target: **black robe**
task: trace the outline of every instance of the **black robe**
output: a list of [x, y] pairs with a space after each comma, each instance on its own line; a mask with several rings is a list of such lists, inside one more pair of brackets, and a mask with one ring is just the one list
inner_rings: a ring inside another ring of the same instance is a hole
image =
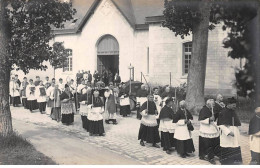
[[[148, 114], [151, 115], [155, 115], [156, 113], [157, 107], [156, 109], [156, 104], [152, 101], [148, 101]], [[143, 103], [140, 109], [140, 111], [142, 111], [146, 109], [147, 109], [147, 101]]]
[[102, 107], [104, 104], [102, 98], [103, 97], [93, 97], [93, 107]]
[[70, 91], [69, 94], [69, 95], [65, 92], [64, 92], [60, 95], [60, 99], [61, 101], [65, 99], [70, 99], [70, 101], [73, 97], [73, 95]]
[[[177, 123], [178, 121], [182, 119], [186, 119], [186, 117], [183, 110], [180, 108], [179, 109], [176, 113], [174, 118], [173, 119], [173, 123]], [[193, 117], [190, 112], [186, 109], [186, 113], [188, 121], [189, 120], [193, 120]]]
[[[241, 126], [241, 123], [235, 111], [226, 107], [220, 112], [218, 120], [217, 125], [221, 125], [234, 126]], [[232, 118], [234, 118], [234, 122], [233, 124]]]
[[163, 119], [167, 118], [172, 119], [174, 118], [174, 113], [173, 109], [169, 107], [166, 105], [161, 109], [159, 117], [159, 119]]
[[221, 107], [216, 101], [214, 108], [213, 108], [215, 120], [215, 122], [218, 118], [219, 114], [224, 107]]
[[91, 93], [87, 93], [89, 94], [86, 93], [84, 95], [83, 93], [80, 97], [80, 103], [81, 101], [85, 101], [88, 103], [86, 104], [91, 104]]
[[204, 120], [211, 117], [212, 116], [212, 112], [211, 111], [207, 106], [202, 106], [204, 107], [200, 110], [199, 115], [198, 121], [199, 119], [199, 121]]
[[249, 127], [249, 133], [248, 131], [249, 135], [252, 135], [258, 133], [260, 130], [260, 117], [256, 116], [256, 113], [253, 118], [250, 120]]

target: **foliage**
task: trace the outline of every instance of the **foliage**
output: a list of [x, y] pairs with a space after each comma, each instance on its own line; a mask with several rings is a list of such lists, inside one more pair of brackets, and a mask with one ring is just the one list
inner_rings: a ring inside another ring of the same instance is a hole
[[51, 57], [49, 59], [50, 63], [55, 69], [60, 68], [61, 68], [67, 64], [66, 60], [68, 56], [68, 49], [65, 49], [63, 45], [63, 42], [55, 42], [53, 45], [53, 51]]
[[38, 69], [45, 70], [47, 67], [42, 64], [44, 60], [45, 61], [49, 60], [55, 53], [49, 43], [49, 42], [53, 37], [52, 32], [52, 28], [64, 28], [64, 22], [73, 19], [73, 16], [76, 12], [76, 10], [72, 8], [72, 3], [64, 3], [58, 0], [10, 0], [7, 9], [7, 18], [10, 24], [10, 38], [9, 51], [10, 55], [9, 60], [10, 65], [13, 69], [15, 64], [18, 67], [17, 70], [21, 70], [28, 74], [30, 69]]
[[[223, 40], [224, 48], [229, 48], [231, 49], [227, 55], [233, 59], [242, 58], [248, 59], [243, 69], [238, 69], [235, 75], [236, 77], [236, 85], [239, 95], [244, 96], [248, 96], [252, 97], [254, 94], [255, 79], [253, 70], [251, 68], [253, 63], [252, 56], [249, 52], [250, 50], [250, 46], [248, 42], [249, 41], [246, 36], [246, 28], [249, 22], [252, 18], [256, 16], [257, 12], [256, 7], [256, 0], [250, 0], [246, 1], [242, 0], [211, 0], [210, 22], [209, 26], [209, 30], [213, 30], [216, 25], [222, 23], [223, 25], [222, 30], [229, 30], [227, 38]], [[198, 1], [190, 0], [165, 0], [165, 8], [164, 12], [165, 21], [163, 22], [163, 26], [168, 28], [174, 32], [176, 36], [180, 36], [182, 38], [189, 35], [193, 31], [193, 27], [195, 23], [199, 21], [200, 17], [200, 13], [198, 13]]]
[[227, 27], [229, 31], [228, 36], [223, 42], [225, 48], [229, 48], [232, 50], [228, 52], [228, 56], [234, 59], [246, 59], [246, 62], [242, 69], [236, 67], [236, 71], [235, 75], [236, 79], [235, 84], [239, 95], [244, 97], [248, 96], [253, 98], [255, 94], [255, 85], [256, 87], [255, 78], [255, 73], [253, 69], [254, 59], [253, 61], [252, 49], [251, 40], [249, 36], [248, 25], [250, 20], [257, 15], [257, 10], [255, 4], [253, 1], [251, 3], [245, 2], [238, 5], [234, 5], [229, 7], [224, 11], [228, 11], [225, 14], [226, 16], [224, 20], [225, 25], [222, 27], [224, 31]]

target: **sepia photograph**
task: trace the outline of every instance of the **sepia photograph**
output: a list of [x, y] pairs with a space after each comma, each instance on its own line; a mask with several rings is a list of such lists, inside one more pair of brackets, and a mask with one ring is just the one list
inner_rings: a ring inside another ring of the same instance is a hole
[[43, 165], [47, 166], [68, 165], [114, 166], [139, 165], [143, 166], [156, 165], [186, 165], [190, 166], [199, 165], [260, 165], [260, 0], [254, 0], [0, 0], [0, 168], [9, 165]]

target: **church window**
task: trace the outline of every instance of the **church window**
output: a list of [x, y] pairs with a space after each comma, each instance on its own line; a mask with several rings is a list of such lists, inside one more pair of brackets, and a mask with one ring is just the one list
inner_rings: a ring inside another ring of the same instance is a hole
[[66, 71], [72, 71], [72, 64], [73, 66], [72, 61], [72, 51], [73, 50], [69, 49], [66, 51], [68, 52], [68, 56], [66, 62], [66, 64], [63, 68], [64, 73]]
[[188, 74], [191, 61], [192, 53], [192, 42], [186, 42], [188, 43], [184, 43], [183, 46], [183, 75]]

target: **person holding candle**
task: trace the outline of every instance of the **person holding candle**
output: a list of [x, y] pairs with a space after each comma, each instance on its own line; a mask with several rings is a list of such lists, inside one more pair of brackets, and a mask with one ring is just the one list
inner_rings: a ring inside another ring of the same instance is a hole
[[158, 128], [157, 119], [156, 121], [156, 116], [158, 113], [156, 108], [156, 104], [154, 102], [154, 98], [152, 94], [149, 94], [147, 97], [148, 100], [142, 104], [140, 111], [140, 113], [142, 116], [141, 123], [138, 136], [138, 140], [140, 140], [140, 144], [141, 146], [145, 146], [144, 140], [146, 143], [150, 143], [154, 146], [152, 147], [160, 148], [160, 146], [155, 143], [160, 143], [160, 138]]
[[89, 135], [91, 136], [95, 135], [104, 136], [105, 130], [104, 131], [103, 119], [104, 107], [104, 103], [102, 99], [103, 98], [98, 95], [100, 94], [99, 92], [96, 88], [93, 92], [93, 93], [91, 96], [91, 105], [88, 106], [89, 110], [88, 114], [89, 126]]
[[163, 147], [163, 150], [166, 151], [167, 154], [171, 154], [172, 148], [176, 146], [176, 141], [174, 138], [175, 126], [176, 124], [172, 122], [175, 115], [173, 110], [172, 107], [174, 103], [173, 98], [169, 98], [166, 100], [166, 104], [162, 109], [159, 116], [160, 122], [159, 131], [161, 131], [161, 147]]
[[176, 149], [178, 154], [183, 158], [185, 158], [191, 155], [188, 153], [191, 153], [195, 151], [195, 150], [192, 138], [191, 133], [194, 129], [192, 125], [190, 120], [193, 120], [193, 116], [191, 114], [186, 108], [186, 103], [183, 99], [181, 102], [180, 100], [180, 107], [178, 111], [176, 113], [174, 118], [173, 119], [173, 123], [176, 123], [175, 134], [174, 132], [174, 137], [176, 140]]
[[120, 101], [120, 115], [123, 115], [121, 116], [126, 117], [128, 114], [129, 116], [131, 112], [130, 107], [130, 103], [129, 94], [126, 90], [126, 84], [122, 82], [122, 86], [119, 93]]
[[238, 127], [242, 125], [236, 113], [236, 102], [235, 98], [229, 98], [227, 102], [227, 106], [219, 113], [219, 116], [217, 124], [219, 126], [220, 130], [220, 144], [221, 150], [220, 161], [222, 165], [233, 165], [242, 164], [242, 160], [240, 144], [239, 143], [240, 133]]
[[214, 104], [215, 104], [213, 99], [208, 99], [205, 106], [200, 110], [199, 117], [198, 119], [200, 123], [199, 138], [199, 156], [201, 160], [205, 160], [210, 162], [212, 164], [216, 164], [214, 159], [214, 155], [219, 156], [219, 149], [220, 149], [219, 145], [220, 141], [219, 136], [219, 131], [217, 126], [215, 123], [215, 117], [213, 112]]
[[140, 113], [140, 107], [146, 100], [147, 102], [147, 95], [149, 94], [146, 88], [145, 84], [142, 84], [140, 89], [137, 91], [136, 98], [138, 106], [137, 107], [137, 119], [141, 120], [142, 116]]
[[89, 105], [92, 103], [91, 100], [91, 94], [92, 88], [86, 88], [82, 89], [82, 94], [80, 98], [80, 105], [81, 103], [80, 113], [82, 121], [82, 126], [87, 132], [89, 131], [89, 127], [88, 112], [89, 111], [88, 106]]

